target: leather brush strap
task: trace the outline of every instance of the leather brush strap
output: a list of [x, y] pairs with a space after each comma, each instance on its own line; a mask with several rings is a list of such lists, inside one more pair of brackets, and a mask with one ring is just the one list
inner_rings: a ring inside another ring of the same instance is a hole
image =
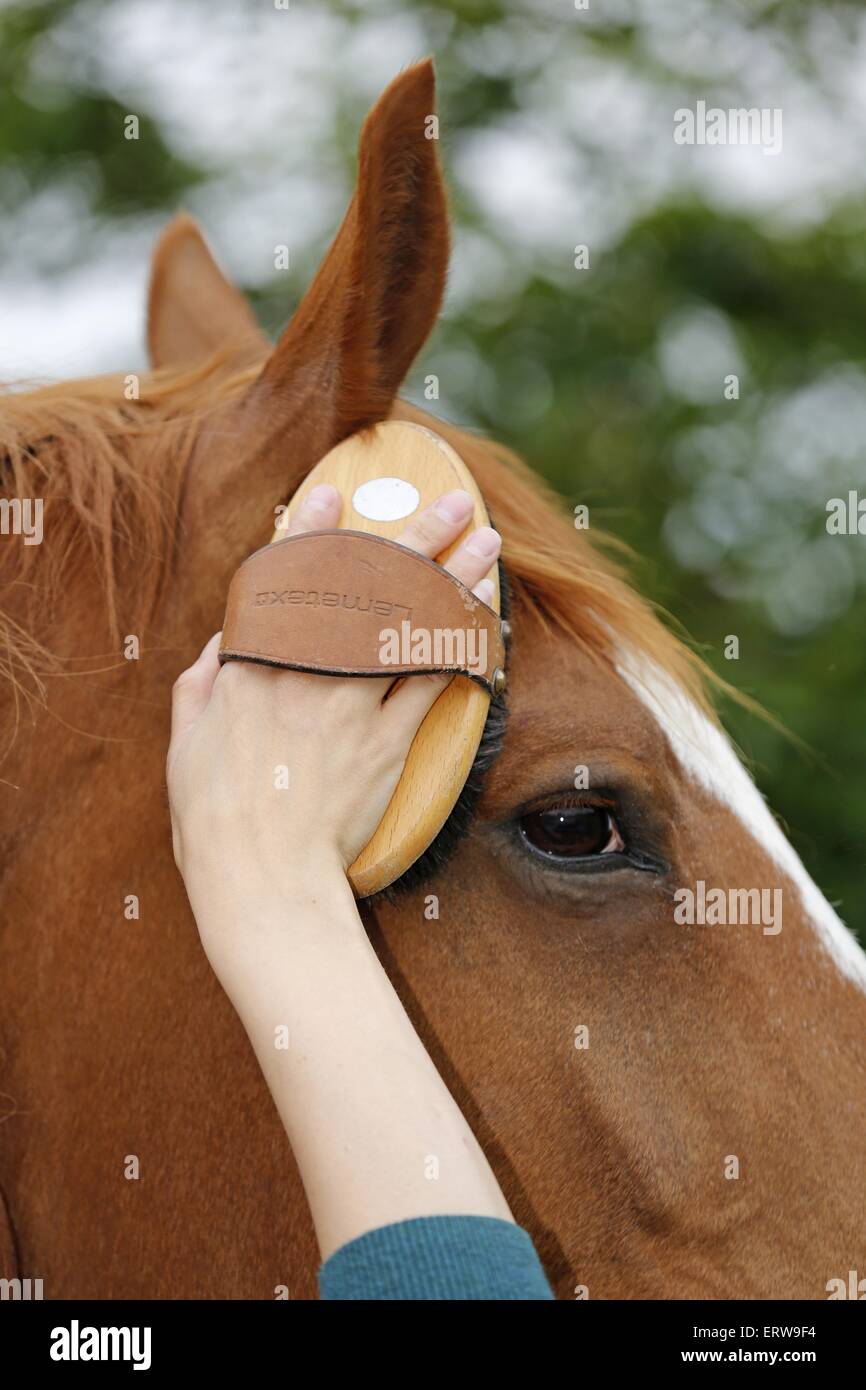
[[501, 617], [441, 566], [396, 542], [359, 531], [334, 529], [304, 533], [262, 547], [240, 565], [230, 584], [219, 661], [239, 660], [331, 675], [393, 677], [438, 673], [463, 674], [495, 695], [505, 687], [505, 653]]

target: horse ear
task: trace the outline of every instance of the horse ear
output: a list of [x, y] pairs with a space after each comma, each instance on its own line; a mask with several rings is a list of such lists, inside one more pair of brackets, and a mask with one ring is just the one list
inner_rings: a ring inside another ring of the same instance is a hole
[[357, 186], [341, 227], [314, 280], [267, 363], [257, 385], [267, 404], [272, 428], [295, 411], [299, 388], [307, 401], [315, 396], [315, 414], [325, 427], [327, 447], [347, 435], [388, 415], [398, 388], [436, 321], [445, 286], [449, 247], [446, 198], [438, 160], [433, 63], [429, 59], [409, 69], [391, 83], [367, 117], [360, 138]]
[[153, 254], [148, 307], [148, 343], [151, 362], [154, 367], [202, 361], [223, 350], [239, 365], [262, 358], [269, 346], [267, 338], [258, 327], [246, 301], [236, 288], [229, 283], [215, 262], [195, 221], [185, 213], [172, 220], [160, 238]]

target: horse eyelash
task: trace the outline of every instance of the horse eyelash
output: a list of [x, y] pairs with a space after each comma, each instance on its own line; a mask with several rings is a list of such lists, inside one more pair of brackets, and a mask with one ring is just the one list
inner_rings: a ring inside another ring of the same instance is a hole
[[517, 813], [517, 819], [533, 814], [562, 807], [596, 810], [606, 810], [615, 816], [623, 814], [615, 797], [605, 793], [594, 793], [589, 790], [574, 789], [562, 792], [551, 793], [535, 798], [519, 809]]

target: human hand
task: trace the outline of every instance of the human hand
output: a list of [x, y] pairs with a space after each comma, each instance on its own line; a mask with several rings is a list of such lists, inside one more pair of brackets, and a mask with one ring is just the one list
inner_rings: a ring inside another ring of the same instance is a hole
[[[175, 857], [193, 902], [204, 893], [249, 892], [250, 883], [297, 884], [337, 866], [343, 874], [371, 838], [396, 788], [410, 745], [424, 717], [449, 682], [449, 676], [414, 676], [404, 680], [388, 699], [394, 678], [337, 678], [234, 662], [218, 667], [219, 633], [174, 686], [171, 741], [166, 764]], [[472, 500], [466, 492], [452, 492], [417, 515], [397, 540], [432, 559], [460, 535], [472, 511]], [[485, 577], [498, 557], [501, 539], [491, 528], [474, 531], [450, 558], [446, 567], [486, 603], [493, 598], [492, 582]], [[323, 484], [308, 495], [290, 527], [290, 534], [335, 526], [339, 518], [340, 498], [335, 488]]]

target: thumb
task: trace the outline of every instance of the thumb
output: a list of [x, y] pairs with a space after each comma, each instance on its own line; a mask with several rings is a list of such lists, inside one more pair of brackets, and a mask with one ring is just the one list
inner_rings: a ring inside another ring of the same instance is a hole
[[171, 734], [167, 760], [169, 767], [177, 748], [208, 705], [216, 677], [219, 672], [218, 654], [221, 632], [217, 632], [207, 643], [196, 661], [177, 678], [172, 690], [172, 711]]

